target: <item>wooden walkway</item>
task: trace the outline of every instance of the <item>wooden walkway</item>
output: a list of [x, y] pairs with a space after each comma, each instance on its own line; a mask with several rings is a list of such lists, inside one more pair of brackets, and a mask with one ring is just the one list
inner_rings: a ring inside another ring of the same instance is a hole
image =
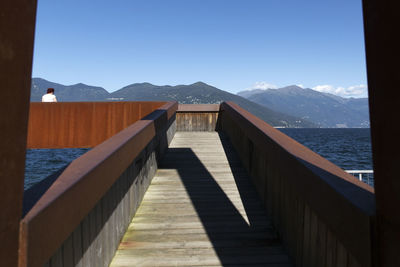
[[110, 266], [114, 267], [127, 266], [277, 266], [283, 267], [292, 266], [278, 239], [250, 181], [228, 140], [215, 132], [177, 132], [165, 157], [122, 241]]

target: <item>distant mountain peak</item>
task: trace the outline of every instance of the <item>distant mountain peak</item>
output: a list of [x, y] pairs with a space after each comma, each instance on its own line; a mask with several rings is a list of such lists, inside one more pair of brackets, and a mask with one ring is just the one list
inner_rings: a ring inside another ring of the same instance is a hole
[[130, 85], [127, 86], [157, 86], [155, 85], [154, 85], [148, 82], [142, 82], [140, 83], [134, 83]]
[[281, 89], [286, 90], [301, 90], [305, 89], [297, 85], [290, 85], [285, 87], [278, 89], [279, 90], [283, 90]]
[[191, 85], [200, 86], [210, 86], [211, 88], [211, 86], [201, 81], [199, 81], [194, 83]]
[[71, 86], [78, 87], [76, 86], [85, 87], [90, 86], [83, 83], [78, 83]]
[[33, 76], [32, 81], [43, 81], [50, 82], [42, 78], [38, 77], [34, 77]]
[[280, 88], [255, 88], [247, 89], [243, 91], [238, 92], [237, 94], [241, 96], [247, 97], [251, 95], [255, 95], [256, 94], [265, 92], [270, 90], [272, 91], [277, 90], [284, 91], [288, 92], [293, 91], [305, 90], [305, 88], [303, 88], [297, 85], [291, 85]]
[[118, 90], [120, 90], [130, 88], [144, 88], [142, 87], [149, 88], [154, 88], [159, 86], [155, 85], [154, 85], [150, 83], [146, 82], [141, 82], [143, 83], [134, 83], [126, 86]]
[[141, 83], [134, 83], [137, 85], [151, 86], [156, 86], [148, 82], [143, 82]]
[[241, 91], [236, 94], [245, 98], [248, 98], [249, 96], [257, 94], [262, 93], [268, 90], [269, 89], [246, 89], [248, 90]]

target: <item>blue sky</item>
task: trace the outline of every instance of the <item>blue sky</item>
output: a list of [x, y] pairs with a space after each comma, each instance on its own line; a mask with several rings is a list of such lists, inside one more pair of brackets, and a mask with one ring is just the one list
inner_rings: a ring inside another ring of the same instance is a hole
[[67, 1], [39, 0], [34, 53], [33, 76], [64, 84], [74, 84], [80, 82], [104, 87], [107, 91], [114, 91], [126, 85], [138, 82], [148, 82], [158, 85], [190, 84], [198, 81], [202, 81], [227, 91], [235, 93], [242, 90], [253, 88], [281, 87], [294, 84], [344, 96], [366, 96], [366, 73], [361, 4], [361, 0], [292, 0], [243, 0], [239, 1], [207, 0], [78, 1], [72, 0]]

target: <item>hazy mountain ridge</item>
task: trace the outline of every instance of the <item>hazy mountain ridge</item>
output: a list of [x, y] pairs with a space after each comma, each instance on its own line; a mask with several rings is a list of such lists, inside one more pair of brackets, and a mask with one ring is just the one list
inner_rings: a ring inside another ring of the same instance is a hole
[[55, 89], [55, 94], [58, 100], [66, 102], [81, 101], [104, 101], [111, 94], [101, 87], [91, 86], [81, 83], [76, 84], [72, 85], [64, 85], [48, 81], [44, 79], [40, 78], [33, 78], [31, 88], [31, 102], [37, 102], [41, 101], [42, 95], [46, 93], [47, 88], [51, 87]]
[[245, 97], [250, 100], [259, 104], [280, 112], [312, 121], [321, 127], [369, 127], [368, 98], [345, 98], [327, 93], [323, 93], [307, 88], [302, 88], [294, 85], [276, 89], [259, 90], [259, 89], [239, 92], [238, 95]]
[[67, 86], [50, 82], [40, 78], [33, 78], [32, 82], [31, 101], [41, 101], [41, 97], [45, 92], [48, 87], [54, 87], [56, 95], [59, 101], [71, 102], [72, 101], [110, 101], [114, 100], [125, 101], [177, 101], [183, 104], [218, 104], [224, 101], [233, 101], [256, 116], [262, 119], [273, 126], [298, 127], [317, 127], [317, 125], [306, 120], [269, 109], [237, 95], [229, 93], [201, 82], [198, 82], [190, 85], [164, 86], [158, 86], [148, 83], [137, 83], [126, 86], [112, 93], [107, 92], [104, 88], [100, 87], [89, 86], [84, 84], [79, 84]]
[[157, 86], [146, 83], [144, 84], [132, 84], [110, 94], [113, 99], [122, 99], [128, 101], [144, 101], [157, 100], [170, 101], [174, 100], [184, 104], [218, 104], [224, 101], [233, 101], [245, 109], [274, 126], [303, 127], [316, 127], [316, 125], [302, 119], [275, 111], [257, 104], [237, 95], [229, 93], [209, 85], [202, 82], [198, 82], [190, 85], [164, 86]]

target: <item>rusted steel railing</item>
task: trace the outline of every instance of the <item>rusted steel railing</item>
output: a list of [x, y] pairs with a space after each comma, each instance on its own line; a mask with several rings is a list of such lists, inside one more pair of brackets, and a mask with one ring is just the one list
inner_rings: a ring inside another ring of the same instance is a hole
[[167, 102], [64, 102], [62, 103], [30, 103], [30, 109], [28, 131], [27, 148], [57, 148], [80, 147], [94, 147], [143, 117], [149, 114]]
[[364, 183], [357, 180], [337, 166], [267, 124], [263, 121], [231, 102], [223, 102], [219, 116], [219, 129], [226, 132], [252, 178], [257, 190], [263, 201], [287, 249], [297, 266], [372, 266], [373, 257], [373, 242], [375, 207], [374, 189]]
[[215, 131], [217, 126], [218, 117], [220, 106], [219, 104], [180, 104], [177, 111], [177, 131]]
[[20, 222], [20, 238], [19, 267], [31, 267], [42, 266], [49, 263], [53, 266], [107, 266], [111, 260], [119, 241], [138, 206], [157, 168], [156, 158], [165, 151], [174, 134], [176, 126], [175, 115], [178, 106], [176, 102], [169, 102], [148, 115], [105, 141], [71, 163]]

